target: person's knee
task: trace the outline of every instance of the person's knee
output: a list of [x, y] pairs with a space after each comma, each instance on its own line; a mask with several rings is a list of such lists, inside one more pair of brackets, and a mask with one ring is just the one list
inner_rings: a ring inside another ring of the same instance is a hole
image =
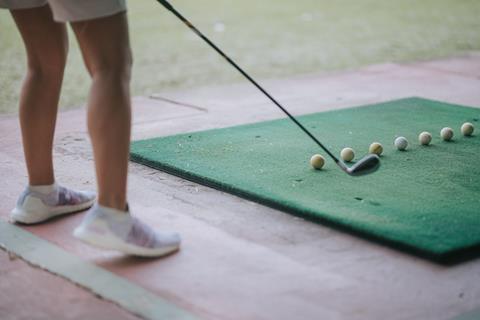
[[123, 54], [117, 55], [114, 58], [110, 57], [102, 57], [94, 62], [90, 67], [90, 71], [91, 75], [94, 80], [107, 81], [116, 84], [129, 85], [131, 77], [132, 61], [132, 56], [130, 50], [126, 50]]
[[46, 52], [40, 56], [28, 57], [28, 76], [45, 81], [53, 81], [57, 82], [62, 80], [66, 64], [68, 51], [68, 47], [65, 46], [64, 48], [60, 48], [56, 50], [50, 52]]

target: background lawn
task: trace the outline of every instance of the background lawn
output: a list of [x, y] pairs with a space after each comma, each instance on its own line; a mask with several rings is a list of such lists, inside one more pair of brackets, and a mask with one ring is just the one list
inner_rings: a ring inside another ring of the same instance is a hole
[[[259, 78], [283, 77], [296, 74], [352, 68], [380, 62], [422, 60], [449, 56], [480, 49], [480, 0], [404, 0], [396, 1], [374, 0], [299, 0], [295, 1], [275, 0], [205, 0], [199, 1], [172, 0], [172, 4], [211, 38], [253, 76]], [[129, 15], [134, 56], [133, 95], [144, 95], [168, 89], [242, 81], [235, 71], [173, 16], [153, 0], [129, 0]], [[25, 69], [23, 46], [8, 11], [0, 10], [0, 113], [15, 112], [18, 94]], [[61, 102], [62, 107], [75, 107], [84, 103], [89, 83], [74, 37], [70, 36], [71, 46]]]

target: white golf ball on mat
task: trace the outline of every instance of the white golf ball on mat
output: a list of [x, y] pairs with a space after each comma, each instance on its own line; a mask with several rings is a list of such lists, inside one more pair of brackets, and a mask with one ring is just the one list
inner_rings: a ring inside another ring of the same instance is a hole
[[448, 127], [444, 127], [440, 132], [440, 135], [443, 140], [446, 141], [450, 141], [453, 137], [454, 133], [452, 129]]
[[343, 149], [342, 150], [340, 154], [340, 155], [343, 161], [349, 162], [353, 160], [355, 156], [354, 150], [351, 148], [347, 147]]
[[421, 145], [429, 145], [432, 139], [432, 135], [428, 132], [424, 131], [425, 132], [420, 133], [419, 137], [419, 141]]
[[376, 142], [374, 142], [370, 145], [369, 149], [369, 153], [371, 154], [375, 154], [379, 156], [381, 155], [383, 151], [383, 147], [380, 143]]
[[408, 141], [405, 137], [401, 136], [399, 137], [397, 137], [394, 142], [395, 147], [399, 150], [402, 151], [406, 150], [406, 149], [408, 145]]
[[325, 160], [324, 157], [318, 154], [316, 154], [312, 156], [310, 160], [310, 163], [313, 168], [317, 170], [321, 169], [324, 165], [325, 164]]
[[461, 127], [461, 131], [464, 136], [470, 136], [472, 135], [474, 131], [474, 127], [472, 123], [466, 122]]

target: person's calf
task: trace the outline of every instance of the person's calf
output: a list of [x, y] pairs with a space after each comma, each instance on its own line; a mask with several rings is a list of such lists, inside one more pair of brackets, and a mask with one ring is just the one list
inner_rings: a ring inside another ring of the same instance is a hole
[[99, 194], [99, 203], [104, 206], [124, 210], [126, 201], [126, 183], [128, 166], [131, 116], [131, 106], [128, 88], [128, 78], [123, 78], [112, 73], [99, 72], [99, 74], [94, 76], [88, 104], [88, 127], [93, 147]]

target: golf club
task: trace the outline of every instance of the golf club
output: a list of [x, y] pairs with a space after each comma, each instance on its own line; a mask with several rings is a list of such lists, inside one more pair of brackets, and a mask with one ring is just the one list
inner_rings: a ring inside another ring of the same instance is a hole
[[170, 11], [192, 30], [195, 33], [206, 42], [218, 53], [223, 57], [236, 69], [264, 94], [278, 107], [300, 128], [318, 145], [328, 154], [343, 171], [352, 176], [359, 176], [371, 173], [377, 170], [380, 165], [380, 160], [378, 156], [374, 154], [367, 155], [349, 168], [344, 162], [340, 160], [334, 155], [309, 131], [277, 101], [242, 69], [222, 51], [185, 18], [166, 0], [156, 0], [168, 10]]

